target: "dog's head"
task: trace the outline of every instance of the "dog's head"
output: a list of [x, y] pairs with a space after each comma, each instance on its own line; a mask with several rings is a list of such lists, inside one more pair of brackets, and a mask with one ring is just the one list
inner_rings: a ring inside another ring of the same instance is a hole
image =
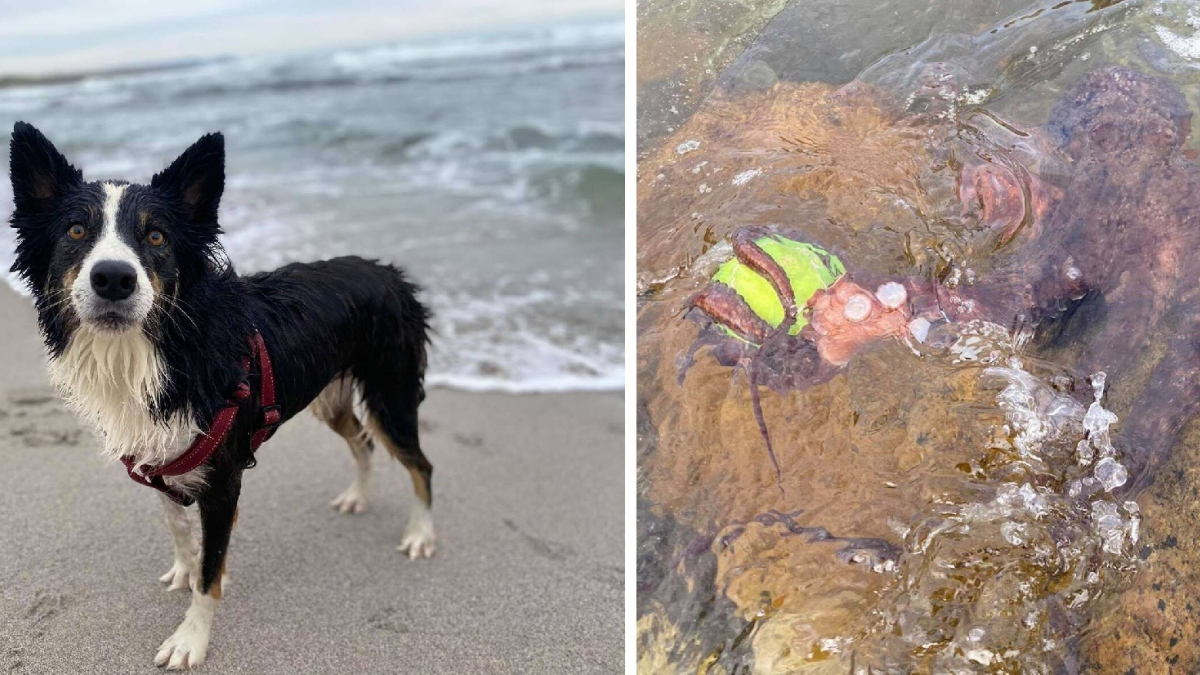
[[201, 281], [219, 254], [217, 210], [224, 184], [224, 141], [219, 133], [202, 137], [146, 186], [117, 181], [88, 182], [39, 130], [26, 123], [17, 123], [12, 134], [10, 167], [15, 207], [10, 223], [17, 231], [17, 250], [12, 270], [20, 275], [35, 296], [43, 326], [65, 339], [75, 328], [82, 327], [104, 334], [148, 329], [157, 313], [168, 311], [189, 286]]

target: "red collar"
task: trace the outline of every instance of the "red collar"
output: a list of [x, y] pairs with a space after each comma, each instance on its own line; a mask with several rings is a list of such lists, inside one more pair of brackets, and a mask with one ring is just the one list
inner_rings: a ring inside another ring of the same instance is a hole
[[[226, 437], [236, 419], [241, 403], [248, 399], [251, 393], [248, 381], [244, 380], [237, 385], [233, 398], [227, 399], [214, 416], [209, 432], [200, 434], [192, 444], [181, 456], [165, 465], [157, 467], [145, 464], [136, 468], [134, 456], [121, 457], [131, 478], [138, 483], [157, 489], [177, 503], [186, 506], [194, 502], [194, 498], [180, 490], [167, 485], [162, 477], [183, 475], [197, 468], [207, 460]], [[275, 432], [281, 421], [281, 408], [276, 403], [276, 386], [270, 359], [265, 343], [260, 333], [256, 330], [250, 340], [253, 358], [257, 359], [260, 375], [259, 421], [251, 440], [252, 453]], [[249, 376], [251, 356], [242, 360], [242, 367]], [[255, 461], [251, 458], [251, 468]]]

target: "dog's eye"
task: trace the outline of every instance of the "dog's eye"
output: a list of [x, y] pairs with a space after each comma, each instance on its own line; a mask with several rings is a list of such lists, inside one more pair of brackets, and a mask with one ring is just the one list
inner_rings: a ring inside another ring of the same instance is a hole
[[151, 230], [147, 236], [147, 240], [153, 247], [159, 247], [165, 243], [165, 237], [161, 231], [157, 230]]
[[69, 237], [74, 240], [81, 240], [85, 238], [87, 234], [87, 230], [81, 223], [74, 223], [69, 227], [68, 234]]

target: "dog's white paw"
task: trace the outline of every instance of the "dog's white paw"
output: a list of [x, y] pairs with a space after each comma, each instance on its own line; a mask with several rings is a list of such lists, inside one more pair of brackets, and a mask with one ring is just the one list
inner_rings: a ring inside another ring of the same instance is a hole
[[408, 555], [410, 559], [425, 558], [432, 557], [436, 550], [436, 537], [433, 533], [423, 534], [407, 534], [406, 532], [397, 550]]
[[428, 510], [424, 505], [419, 504], [414, 506], [404, 535], [398, 548], [400, 552], [405, 553], [412, 559], [432, 557], [436, 550], [436, 538], [431, 517]]
[[196, 667], [204, 663], [209, 642], [211, 626], [190, 618], [186, 618], [171, 636], [165, 640], [159, 648], [154, 660], [155, 665], [161, 667], [165, 666], [168, 670], [178, 670]]
[[198, 564], [177, 559], [166, 573], [159, 577], [160, 582], [168, 585], [167, 592], [188, 589], [194, 589], [199, 577]]
[[343, 514], [351, 515], [365, 512], [367, 510], [368, 502], [365, 490], [361, 489], [359, 485], [356, 483], [331, 502], [331, 506]]

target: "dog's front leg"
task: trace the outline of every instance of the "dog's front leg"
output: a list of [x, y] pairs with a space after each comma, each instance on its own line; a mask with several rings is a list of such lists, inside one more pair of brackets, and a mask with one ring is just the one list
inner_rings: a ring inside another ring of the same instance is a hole
[[154, 664], [172, 669], [182, 669], [198, 666], [205, 661], [215, 611], [222, 594], [222, 580], [230, 536], [237, 512], [237, 501], [240, 490], [241, 471], [237, 470], [225, 476], [219, 476], [219, 471], [212, 472], [209, 477], [209, 484], [197, 498], [200, 514], [202, 541], [199, 582], [193, 590], [192, 601], [182, 622], [173, 634], [162, 643], [154, 659]]
[[192, 528], [186, 509], [169, 498], [165, 495], [160, 495], [169, 529], [172, 535], [174, 556], [172, 567], [158, 579], [168, 585], [168, 591], [183, 590], [194, 588], [199, 578], [199, 550], [198, 543], [193, 535]]

